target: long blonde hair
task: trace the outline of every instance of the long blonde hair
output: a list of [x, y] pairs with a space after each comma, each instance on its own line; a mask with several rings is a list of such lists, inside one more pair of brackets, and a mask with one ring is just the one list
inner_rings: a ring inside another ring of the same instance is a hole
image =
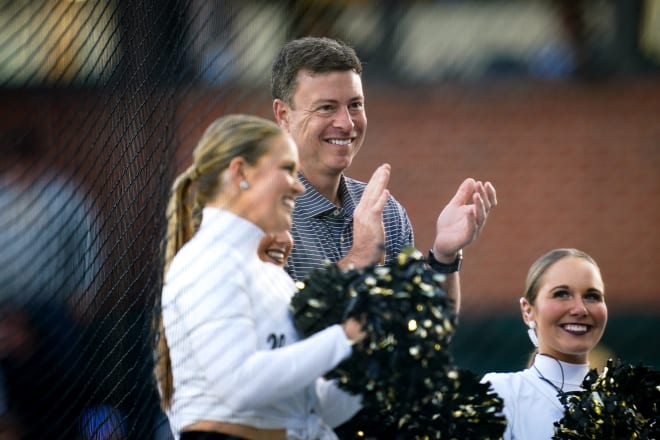
[[[221, 175], [228, 167], [233, 158], [242, 157], [248, 164], [253, 165], [268, 151], [272, 139], [284, 133], [276, 123], [259, 117], [244, 115], [227, 115], [216, 120], [206, 129], [193, 152], [193, 164], [176, 178], [173, 184], [167, 210], [167, 234], [165, 244], [164, 275], [166, 274], [174, 257], [184, 244], [191, 239], [201, 224], [203, 208], [207, 202], [223, 191]], [[154, 323], [156, 338], [156, 358], [154, 371], [161, 395], [161, 407], [165, 410], [170, 408], [174, 392], [171, 361], [163, 323], [160, 296], [157, 300]]]

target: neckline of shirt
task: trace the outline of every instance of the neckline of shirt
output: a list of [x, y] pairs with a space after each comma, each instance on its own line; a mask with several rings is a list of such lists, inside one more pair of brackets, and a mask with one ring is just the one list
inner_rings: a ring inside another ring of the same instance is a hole
[[[589, 366], [587, 363], [583, 364], [573, 364], [561, 361], [549, 356], [538, 353], [535, 357], [534, 366], [544, 378], [554, 383], [558, 387], [562, 388], [564, 392], [569, 391], [575, 391], [581, 389], [581, 385], [585, 377], [589, 370]], [[563, 378], [562, 376], [563, 369]]]

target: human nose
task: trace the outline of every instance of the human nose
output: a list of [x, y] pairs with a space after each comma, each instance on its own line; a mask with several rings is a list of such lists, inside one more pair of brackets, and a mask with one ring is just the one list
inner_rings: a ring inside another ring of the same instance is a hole
[[305, 188], [302, 184], [298, 177], [295, 177], [294, 180], [293, 185], [293, 189], [296, 195], [297, 196], [301, 195], [305, 192]]
[[342, 106], [338, 111], [334, 120], [336, 126], [340, 127], [345, 130], [348, 131], [352, 130], [355, 125], [352, 115], [347, 107]]
[[584, 302], [581, 298], [578, 298], [574, 300], [570, 311], [571, 315], [578, 316], [585, 316], [589, 313], [588, 312], [587, 308]]

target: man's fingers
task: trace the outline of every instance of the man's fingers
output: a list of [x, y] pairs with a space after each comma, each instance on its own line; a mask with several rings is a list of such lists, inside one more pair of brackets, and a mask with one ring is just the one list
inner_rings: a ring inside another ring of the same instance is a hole
[[389, 183], [391, 168], [389, 164], [383, 164], [376, 169], [372, 175], [366, 187], [361, 200], [367, 199], [368, 205], [372, 205], [374, 203], [381, 197], [384, 190], [386, 190]]
[[464, 205], [469, 203], [475, 190], [476, 182], [473, 178], [466, 178], [461, 184], [458, 189], [456, 193], [449, 203], [455, 205]]
[[389, 190], [385, 189], [381, 192], [380, 197], [379, 197], [374, 205], [375, 210], [382, 212], [383, 211], [388, 199], [390, 194]]
[[477, 237], [480, 231], [485, 223], [487, 216], [488, 212], [485, 199], [480, 194], [475, 192], [473, 197], [473, 201], [475, 212], [476, 232]]
[[491, 206], [490, 203], [485, 186], [481, 181], [477, 181], [476, 184], [476, 189], [475, 194], [478, 194], [480, 196], [481, 202], [480, 202], [483, 206], [486, 215], [489, 211]]
[[486, 191], [486, 195], [490, 205], [490, 207], [493, 207], [497, 206], [497, 202], [496, 191], [494, 187], [491, 182], [486, 182], [484, 186]]
[[487, 213], [489, 212], [491, 208], [497, 206], [497, 200], [496, 191], [491, 182], [483, 183], [472, 178], [467, 178], [462, 182], [453, 198], [450, 202], [450, 204], [463, 205], [469, 204], [473, 199], [473, 195], [477, 193], [481, 196]]

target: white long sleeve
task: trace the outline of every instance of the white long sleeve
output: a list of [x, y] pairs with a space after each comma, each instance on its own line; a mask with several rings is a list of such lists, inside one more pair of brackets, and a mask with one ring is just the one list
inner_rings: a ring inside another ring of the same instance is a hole
[[288, 427], [300, 433], [326, 430], [323, 423], [310, 414], [317, 405], [315, 381], [351, 353], [350, 343], [338, 324], [300, 341], [293, 325], [288, 306], [295, 287], [291, 279], [282, 269], [259, 260], [256, 249], [263, 232], [244, 220], [226, 213], [205, 210], [202, 228], [179, 252], [171, 265], [163, 292], [163, 316], [174, 376], [174, 401], [169, 415], [176, 430], [197, 420], [206, 419], [246, 424], [266, 428]]
[[362, 407], [361, 403], [362, 397], [358, 395], [353, 395], [339, 388], [335, 380], [327, 380], [323, 378], [319, 378], [316, 382], [316, 391], [319, 403], [319, 412], [322, 418], [329, 426], [334, 428], [346, 422], [358, 412]]

